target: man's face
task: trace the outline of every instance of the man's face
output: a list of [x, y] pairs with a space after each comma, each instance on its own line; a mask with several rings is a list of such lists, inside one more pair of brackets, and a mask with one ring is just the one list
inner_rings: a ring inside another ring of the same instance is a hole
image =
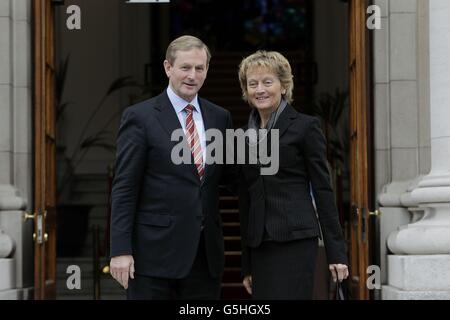
[[171, 65], [168, 60], [164, 60], [164, 68], [169, 79], [169, 83], [171, 87], [178, 96], [189, 102], [191, 102], [202, 86], [206, 78], [208, 69], [207, 60], [207, 55], [205, 49], [195, 49], [197, 48], [187, 51], [177, 51], [175, 54], [176, 58]]

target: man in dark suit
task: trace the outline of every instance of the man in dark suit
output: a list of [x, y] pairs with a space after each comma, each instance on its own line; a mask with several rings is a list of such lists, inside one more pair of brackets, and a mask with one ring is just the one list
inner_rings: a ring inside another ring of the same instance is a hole
[[[111, 256], [110, 268], [112, 276], [125, 288], [129, 299], [219, 299], [224, 260], [224, 244], [219, 209], [218, 188], [224, 165], [218, 164], [208, 164], [206, 160], [206, 147], [205, 132], [209, 129], [218, 129], [225, 137], [225, 130], [233, 128], [230, 112], [206, 100], [199, 98], [197, 94], [206, 78], [210, 57], [209, 49], [200, 39], [190, 36], [183, 36], [174, 40], [167, 49], [164, 66], [169, 82], [167, 89], [158, 96], [127, 108], [123, 114], [117, 141], [116, 173], [112, 189]], [[183, 129], [191, 162], [177, 165], [171, 160], [172, 150], [179, 141], [172, 141], [171, 136], [176, 129]]]

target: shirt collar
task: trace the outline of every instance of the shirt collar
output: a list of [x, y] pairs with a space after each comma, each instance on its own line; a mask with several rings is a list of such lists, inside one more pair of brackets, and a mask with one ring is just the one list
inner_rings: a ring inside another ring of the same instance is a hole
[[189, 104], [193, 106], [195, 111], [199, 112], [201, 115], [201, 113], [198, 100], [198, 95], [196, 95], [192, 101], [188, 102], [182, 98], [177, 95], [173, 90], [170, 85], [169, 85], [167, 89], [167, 94], [171, 103], [175, 110], [177, 114], [183, 111], [185, 107]]

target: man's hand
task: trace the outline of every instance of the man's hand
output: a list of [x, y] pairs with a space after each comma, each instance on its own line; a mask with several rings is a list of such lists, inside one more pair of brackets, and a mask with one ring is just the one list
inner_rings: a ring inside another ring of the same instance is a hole
[[121, 256], [117, 256], [112, 258], [110, 262], [110, 272], [113, 278], [117, 281], [126, 289], [128, 288], [128, 278], [134, 279], [134, 258], [130, 255], [123, 255]]
[[329, 267], [329, 269], [332, 275], [333, 281], [336, 282], [336, 280], [339, 280], [339, 282], [343, 281], [345, 279], [349, 276], [349, 273], [347, 265], [341, 264], [330, 264]]
[[252, 276], [250, 275], [246, 275], [248, 276], [245, 276], [243, 280], [243, 284], [245, 288], [250, 295], [252, 294]]

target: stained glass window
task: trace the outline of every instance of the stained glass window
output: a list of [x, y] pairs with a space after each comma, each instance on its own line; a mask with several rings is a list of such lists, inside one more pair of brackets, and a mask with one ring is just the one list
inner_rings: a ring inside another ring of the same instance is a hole
[[191, 34], [196, 35], [205, 41], [212, 49], [229, 51], [250, 50], [264, 48], [290, 50], [299, 50], [306, 49], [310, 44], [311, 31], [310, 26], [310, 0], [218, 0], [196, 0], [192, 1], [182, 0], [173, 0], [171, 4], [171, 33], [173, 37], [183, 34]]

